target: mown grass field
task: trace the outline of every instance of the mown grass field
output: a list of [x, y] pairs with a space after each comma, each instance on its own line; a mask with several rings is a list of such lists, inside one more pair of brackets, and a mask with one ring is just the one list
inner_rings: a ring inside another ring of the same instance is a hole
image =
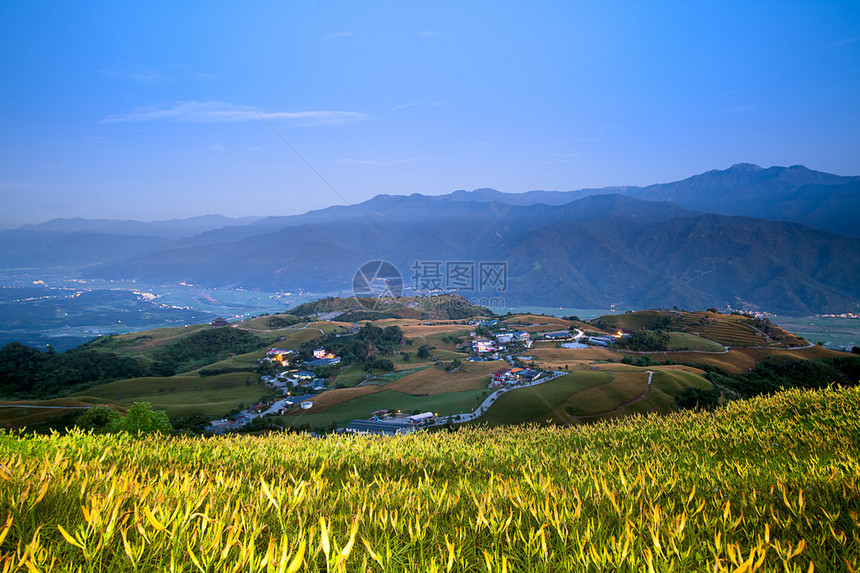
[[660, 319], [670, 318], [674, 318], [675, 314], [669, 311], [653, 310], [646, 310], [612, 315], [606, 315], [599, 317], [601, 321], [605, 322], [611, 325], [615, 328], [626, 331], [630, 331], [648, 329], [652, 329]]
[[[607, 413], [627, 402], [635, 399], [648, 390], [648, 373], [640, 370], [635, 372], [612, 372], [612, 382], [604, 384], [579, 392], [568, 399], [565, 404], [565, 411], [575, 416], [595, 416]], [[572, 410], [567, 410], [568, 406]]]
[[438, 571], [600, 572], [604, 571], [753, 572], [858, 571], [860, 560], [860, 389], [793, 391], [733, 404], [712, 414], [689, 412], [576, 427], [467, 428], [455, 433], [418, 434], [387, 439], [345, 436], [321, 440], [300, 435], [205, 439], [72, 434], [35, 437], [0, 434], [0, 571], [83, 571], [290, 571]]
[[509, 317], [505, 317], [502, 321], [505, 325], [514, 326], [527, 325], [531, 326], [540, 325], [558, 325], [557, 329], [566, 328], [575, 323], [559, 317], [542, 315], [522, 314], [516, 314]]
[[431, 368], [424, 369], [401, 379], [386, 386], [387, 389], [412, 394], [436, 394], [469, 390], [486, 389], [490, 384], [493, 371], [509, 366], [505, 361], [492, 361], [490, 362], [464, 362], [460, 370], [452, 372]]
[[668, 348], [670, 351], [691, 350], [706, 352], [720, 352], [724, 350], [724, 346], [692, 334], [680, 332], [670, 332], [669, 335], [670, 338]]
[[161, 378], [155, 377], [139, 378], [122, 380], [94, 387], [70, 396], [82, 401], [100, 400], [127, 407], [136, 402], [150, 402], [155, 410], [164, 410], [170, 418], [186, 416], [196, 412], [209, 416], [222, 416], [240, 404], [250, 406], [272, 391], [268, 387], [258, 382], [259, 375], [242, 372], [203, 377], [195, 375], [181, 375]]
[[533, 422], [561, 424], [574, 424], [586, 420], [591, 422], [598, 417], [620, 417], [634, 413], [649, 412], [669, 413], [675, 410], [675, 400], [687, 386], [708, 390], [714, 387], [700, 373], [679, 370], [651, 368], [654, 373], [650, 391], [636, 403], [619, 408], [626, 403], [637, 398], [647, 389], [648, 369], [631, 366], [617, 369], [615, 364], [612, 370], [575, 372], [536, 386], [516, 389], [501, 395], [480, 420], [491, 425], [518, 424]]
[[[48, 427], [62, 426], [70, 426], [74, 418], [86, 408], [92, 405], [106, 404], [105, 400], [93, 398], [81, 400], [66, 398], [37, 401], [32, 400], [18, 401], [0, 401], [0, 428], [27, 428], [32, 430], [41, 431]], [[34, 408], [28, 406], [39, 406]]]
[[571, 419], [562, 411], [565, 405], [575, 394], [612, 382], [614, 376], [608, 372], [576, 372], [536, 386], [511, 390], [503, 394], [490, 406], [485, 415], [481, 417], [480, 424], [486, 423], [490, 425], [519, 424], [530, 422]]
[[377, 369], [372, 369], [369, 373], [361, 364], [354, 364], [344, 368], [338, 372], [329, 382], [329, 387], [337, 387], [341, 386], [348, 387], [352, 387], [364, 381], [369, 376], [377, 376], [385, 373], [385, 371]]
[[356, 398], [377, 392], [381, 389], [379, 386], [369, 385], [367, 386], [353, 387], [327, 390], [310, 399], [313, 404], [313, 413], [317, 414], [334, 406], [346, 403]]
[[246, 369], [250, 371], [255, 371], [259, 360], [265, 357], [268, 349], [264, 348], [259, 350], [254, 351], [229, 357], [224, 360], [212, 363], [197, 369], [189, 372], [189, 374], [195, 374], [200, 370], [214, 370], [224, 368]]

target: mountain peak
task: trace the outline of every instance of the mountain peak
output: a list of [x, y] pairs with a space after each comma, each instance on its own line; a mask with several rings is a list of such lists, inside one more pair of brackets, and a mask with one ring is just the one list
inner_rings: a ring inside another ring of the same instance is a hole
[[731, 171], [746, 171], [750, 172], [757, 171], [761, 171], [763, 168], [755, 164], [749, 163], [738, 163], [731, 166], [728, 170]]

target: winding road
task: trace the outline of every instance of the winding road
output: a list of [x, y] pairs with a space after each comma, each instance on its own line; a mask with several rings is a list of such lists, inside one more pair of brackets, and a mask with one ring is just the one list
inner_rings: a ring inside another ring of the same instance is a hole
[[517, 389], [535, 386], [555, 379], [568, 373], [563, 371], [553, 371], [550, 375], [545, 378], [539, 378], [529, 383], [512, 387], [498, 389], [489, 395], [473, 412], [441, 417], [430, 426], [439, 426], [447, 424], [449, 418], [458, 418], [455, 423], [462, 423], [476, 420], [485, 413], [489, 406], [493, 404], [499, 396], [509, 391]]

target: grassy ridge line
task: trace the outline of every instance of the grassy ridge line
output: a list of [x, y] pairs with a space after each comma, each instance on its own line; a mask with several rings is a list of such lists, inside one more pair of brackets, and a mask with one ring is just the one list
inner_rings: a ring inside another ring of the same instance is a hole
[[518, 428], [480, 429], [383, 439], [346, 437], [318, 440], [298, 435], [212, 440], [161, 437], [141, 442], [128, 436], [71, 435], [28, 438], [0, 433], [0, 567], [32, 567], [44, 572], [78, 570], [125, 571], [267, 570], [426, 571], [617, 571], [809, 571], [860, 569], [860, 389], [845, 390], [795, 391], [733, 404], [713, 414], [683, 413], [574, 428]]

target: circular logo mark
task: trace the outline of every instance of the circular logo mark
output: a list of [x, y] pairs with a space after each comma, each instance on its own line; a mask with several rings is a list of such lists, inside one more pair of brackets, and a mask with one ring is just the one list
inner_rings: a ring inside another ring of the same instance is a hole
[[397, 305], [403, 289], [403, 279], [401, 274], [395, 266], [386, 261], [376, 260], [364, 263], [356, 272], [353, 279], [353, 293], [361, 305], [371, 310], [383, 310], [391, 308]]

